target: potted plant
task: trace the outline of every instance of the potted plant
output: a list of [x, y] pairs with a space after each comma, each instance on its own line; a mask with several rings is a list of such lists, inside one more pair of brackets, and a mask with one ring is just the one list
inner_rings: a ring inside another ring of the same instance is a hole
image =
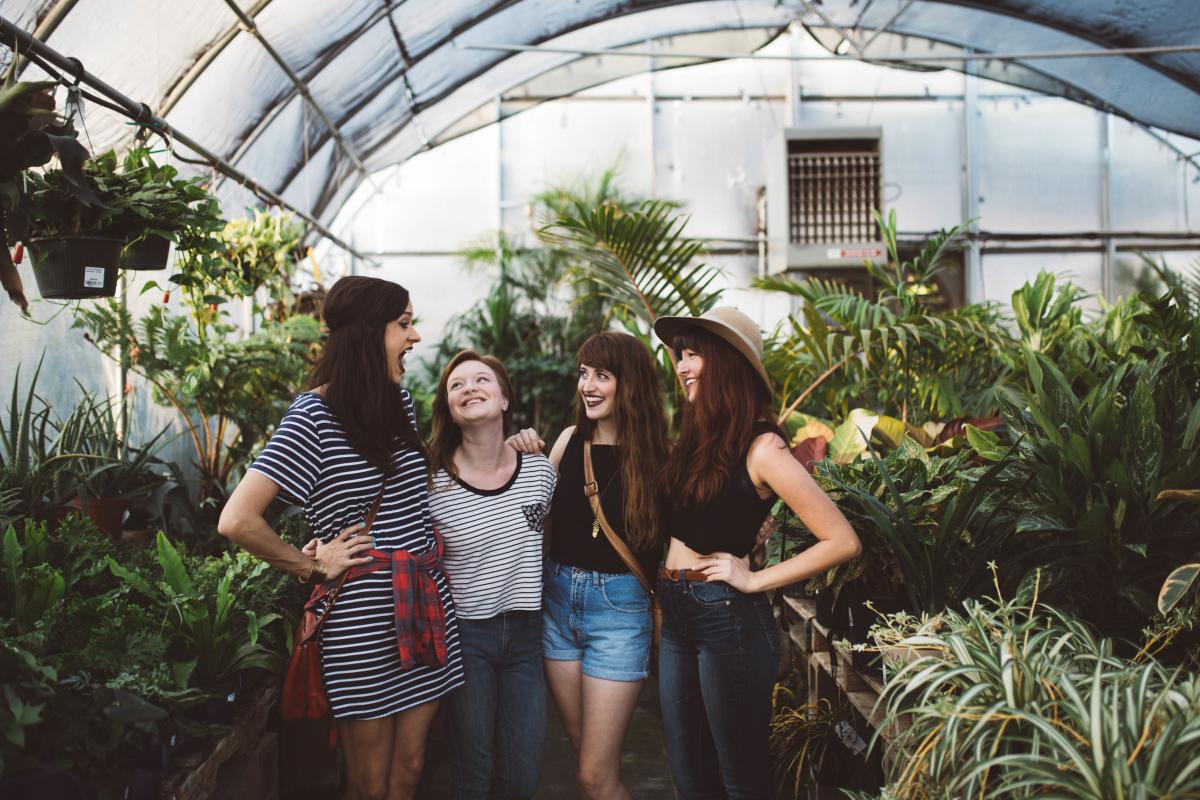
[[79, 299], [114, 296], [116, 287], [117, 265], [123, 243], [121, 239], [106, 234], [106, 224], [115, 211], [103, 203], [92, 188], [92, 176], [83, 172], [82, 182], [64, 169], [58, 168], [39, 173], [28, 171], [24, 176], [25, 189], [21, 206], [13, 216], [16, 223], [9, 226], [17, 238], [26, 243], [33, 262], [35, 277], [42, 297], [49, 299]]
[[125, 241], [118, 264], [124, 269], [153, 270], [165, 268], [171, 243], [180, 243], [180, 237], [189, 229], [203, 236], [222, 228], [218, 202], [200, 185], [200, 178], [181, 179], [173, 166], [156, 164], [148, 148], [133, 148], [127, 152], [120, 166], [112, 150], [99, 156], [89, 166], [102, 201], [115, 210], [107, 223], [106, 233]]
[[24, 310], [28, 307], [21, 279], [9, 250], [9, 242], [23, 240], [25, 215], [21, 213], [25, 192], [25, 176], [30, 168], [41, 166], [57, 155], [64, 173], [75, 182], [73, 187], [78, 194], [93, 201], [95, 197], [81, 176], [82, 164], [89, 154], [75, 139], [75, 132], [70, 122], [56, 114], [53, 96], [54, 82], [17, 82], [13, 77], [17, 71], [14, 63], [0, 92], [0, 140], [6, 144], [0, 151], [0, 283], [13, 301]]
[[120, 538], [124, 519], [134, 498], [148, 494], [165, 479], [150, 470], [156, 454], [165, 443], [162, 439], [167, 431], [166, 427], [141, 447], [131, 447], [125, 437], [119, 433], [114, 421], [113, 404], [108, 399], [100, 402], [86, 395], [61, 425], [55, 448], [57, 457], [67, 461], [66, 476], [75, 481], [79, 506], [95, 525], [116, 540]]

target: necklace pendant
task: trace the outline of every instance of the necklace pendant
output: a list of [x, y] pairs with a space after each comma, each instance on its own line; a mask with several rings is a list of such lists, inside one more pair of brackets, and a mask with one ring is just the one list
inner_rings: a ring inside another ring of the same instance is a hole
[[600, 531], [600, 526], [598, 520], [594, 520], [591, 531], [591, 535], [593, 539], [598, 538]]

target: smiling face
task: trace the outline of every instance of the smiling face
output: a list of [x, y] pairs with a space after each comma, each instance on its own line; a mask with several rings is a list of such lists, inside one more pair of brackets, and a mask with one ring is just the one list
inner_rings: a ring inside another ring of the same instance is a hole
[[676, 368], [677, 373], [685, 387], [687, 400], [694, 403], [699, 382], [704, 366], [704, 360], [702, 355], [694, 350], [684, 347], [680, 352]]
[[510, 402], [504, 395], [495, 371], [482, 361], [470, 360], [458, 364], [450, 373], [446, 382], [446, 397], [451, 416], [455, 424], [461, 426], [483, 421], [501, 420]]
[[405, 371], [405, 356], [421, 338], [413, 324], [413, 308], [410, 301], [405, 311], [400, 317], [387, 323], [384, 336], [385, 355], [387, 360], [390, 380], [394, 383], [399, 384]]
[[578, 389], [587, 417], [591, 420], [596, 421], [609, 417], [615, 409], [617, 386], [616, 376], [607, 370], [595, 368], [585, 364], [580, 364], [578, 376]]

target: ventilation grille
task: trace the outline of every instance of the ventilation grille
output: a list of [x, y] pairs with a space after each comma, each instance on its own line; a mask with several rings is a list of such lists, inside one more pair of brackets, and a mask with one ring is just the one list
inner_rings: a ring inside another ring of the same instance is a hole
[[[790, 142], [788, 162], [790, 242], [799, 245], [844, 242], [876, 241], [881, 237], [872, 216], [872, 210], [881, 208], [880, 158], [877, 141], [870, 142], [871, 152], [845, 147], [853, 141]], [[840, 152], [794, 152], [795, 145], [819, 146], [837, 145]]]

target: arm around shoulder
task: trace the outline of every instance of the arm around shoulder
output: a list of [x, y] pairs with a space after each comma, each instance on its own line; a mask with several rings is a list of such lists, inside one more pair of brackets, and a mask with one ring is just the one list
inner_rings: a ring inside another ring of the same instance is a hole
[[570, 440], [575, 431], [576, 427], [572, 425], [564, 429], [552, 447], [548, 457], [553, 466], [558, 469], [563, 455]]

